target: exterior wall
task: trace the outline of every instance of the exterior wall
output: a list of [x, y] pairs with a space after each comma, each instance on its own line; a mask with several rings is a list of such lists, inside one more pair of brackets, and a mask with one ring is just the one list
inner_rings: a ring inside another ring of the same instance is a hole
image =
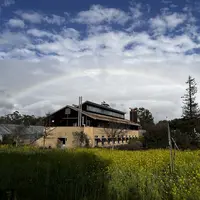
[[[94, 137], [95, 136], [101, 136], [99, 137], [105, 136], [103, 137], [107, 138], [107, 135], [104, 129], [105, 128], [95, 128], [97, 127], [93, 128]], [[138, 130], [128, 130], [125, 134], [125, 135], [130, 136], [139, 137], [140, 134]], [[90, 128], [89, 126], [88, 128]]]
[[[106, 133], [104, 128], [93, 128], [93, 134], [94, 136], [93, 141], [95, 140], [95, 136], [99, 136], [97, 137], [102, 138], [103, 135], [105, 138], [109, 138], [108, 137], [107, 133]], [[123, 135], [126, 136], [135, 137], [139, 137], [140, 135], [139, 131], [137, 130], [129, 130]], [[108, 146], [109, 145], [106, 141], [104, 144], [104, 146]], [[118, 143], [117, 141], [116, 140], [115, 144], [118, 145]], [[101, 142], [100, 144], [97, 146], [101, 146]], [[107, 132], [109, 133], [109, 129]], [[120, 144], [122, 144], [122, 142], [119, 143]], [[95, 143], [94, 141], [93, 143]]]
[[[66, 148], [70, 148], [74, 147], [73, 142], [74, 138], [72, 133], [78, 131], [78, 132], [83, 131], [87, 134], [89, 138], [90, 146], [93, 147], [95, 146], [95, 136], [97, 136], [101, 139], [103, 135], [106, 139], [107, 138], [107, 134], [105, 132], [104, 128], [88, 127], [56, 127], [54, 128], [53, 128], [49, 135], [46, 137], [45, 142], [45, 147], [47, 147], [51, 146], [51, 148], [56, 148], [57, 146], [57, 141], [59, 137], [63, 138], [62, 137], [67, 139], [66, 144], [65, 143]], [[125, 135], [133, 137], [138, 137], [142, 134], [137, 130], [129, 130]], [[44, 143], [44, 140], [42, 136], [41, 138], [36, 141], [34, 145], [42, 147]], [[105, 143], [105, 147], [106, 146], [109, 144]], [[99, 146], [101, 146], [101, 143], [99, 143]], [[118, 144], [117, 141], [116, 144]], [[122, 142], [119, 143], [122, 144]]]
[[94, 147], [95, 144], [94, 139], [94, 129], [96, 128], [92, 127], [84, 127], [84, 133], [86, 133], [89, 138], [90, 146], [93, 147]]
[[[56, 148], [57, 146], [58, 137], [59, 138], [66, 138], [66, 145], [65, 143], [66, 148], [72, 148], [73, 146], [73, 134], [71, 133], [78, 131], [78, 132], [83, 131], [83, 127], [54, 127], [56, 128], [52, 128], [52, 130], [48, 136], [46, 137], [45, 142], [45, 147], [47, 147], [51, 146], [51, 148]], [[41, 138], [36, 141], [35, 144], [37, 146], [38, 146], [42, 147], [44, 143], [44, 140], [42, 136]]]

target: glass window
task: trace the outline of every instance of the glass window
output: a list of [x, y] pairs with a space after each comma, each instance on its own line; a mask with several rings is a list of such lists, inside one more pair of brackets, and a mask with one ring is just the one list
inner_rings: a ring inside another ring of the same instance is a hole
[[92, 112], [96, 112], [97, 113], [111, 116], [120, 118], [124, 118], [124, 115], [119, 113], [114, 113], [116, 112], [106, 110], [99, 108], [98, 108], [91, 106], [87, 106], [87, 110]]

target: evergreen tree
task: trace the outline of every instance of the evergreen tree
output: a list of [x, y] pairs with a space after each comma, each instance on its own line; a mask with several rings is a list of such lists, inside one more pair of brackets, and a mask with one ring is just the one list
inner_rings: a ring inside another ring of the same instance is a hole
[[182, 98], [183, 98], [183, 117], [187, 119], [191, 119], [196, 118], [198, 117], [199, 113], [198, 103], [196, 103], [196, 99], [195, 95], [197, 92], [197, 88], [196, 84], [195, 79], [190, 76], [189, 75], [188, 81], [185, 83], [188, 85], [188, 89], [187, 87], [186, 92]]
[[149, 110], [142, 107], [138, 108], [136, 108], [137, 114], [137, 116], [139, 120], [139, 122], [144, 129], [146, 125], [150, 125], [154, 124], [154, 119], [152, 114]]

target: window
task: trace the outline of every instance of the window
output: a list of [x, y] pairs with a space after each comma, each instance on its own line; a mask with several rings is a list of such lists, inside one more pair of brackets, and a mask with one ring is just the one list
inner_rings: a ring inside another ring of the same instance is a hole
[[110, 111], [103, 109], [91, 106], [87, 106], [87, 111], [95, 112], [101, 114], [107, 115], [120, 118], [124, 118], [124, 115], [122, 114], [111, 111]]
[[87, 120], [86, 122], [86, 126], [90, 126], [91, 125], [90, 120]]

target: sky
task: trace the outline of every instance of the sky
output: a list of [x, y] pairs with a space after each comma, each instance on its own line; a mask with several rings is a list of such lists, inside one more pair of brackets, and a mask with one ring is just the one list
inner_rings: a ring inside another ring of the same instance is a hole
[[[200, 24], [199, 20], [200, 14], [200, 2], [196, 0], [156, 0], [152, 1], [144, 0], [137, 1], [117, 0], [75, 0], [71, 1], [65, 0], [0, 0], [0, 114], [3, 115], [17, 110], [24, 114], [32, 114], [39, 116], [56, 110], [68, 104], [78, 104], [78, 96], [83, 96], [83, 100], [89, 100], [98, 103], [105, 101], [114, 108], [119, 109], [128, 113], [130, 107], [145, 107], [151, 111], [156, 120], [170, 119], [181, 117], [182, 111], [182, 102], [181, 97], [185, 92], [186, 87], [185, 83], [189, 75], [195, 78], [200, 88]], [[200, 95], [197, 93], [197, 102], [200, 102]]]

